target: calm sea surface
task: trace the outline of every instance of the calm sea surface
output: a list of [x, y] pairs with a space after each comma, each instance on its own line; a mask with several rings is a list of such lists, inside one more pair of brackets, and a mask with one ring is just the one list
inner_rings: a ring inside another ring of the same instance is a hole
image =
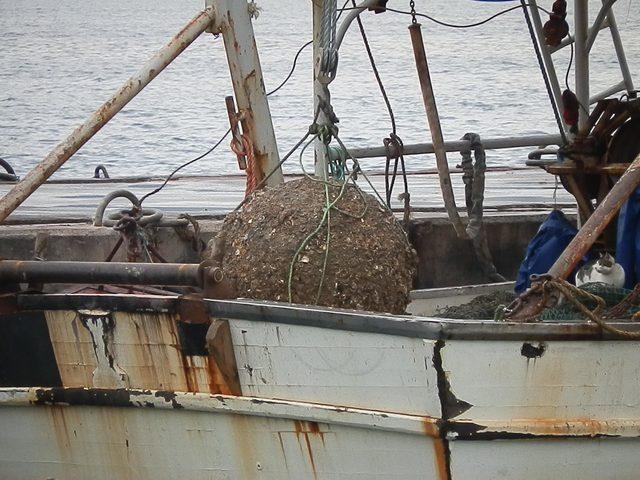
[[[49, 150], [83, 120], [202, 7], [203, 0], [0, 0], [0, 156], [10, 161], [21, 176], [33, 167]], [[207, 150], [228, 127], [223, 97], [232, 93], [222, 41], [206, 33], [200, 38], [67, 163], [56, 175], [68, 177], [90, 177], [96, 164], [105, 164], [112, 176], [167, 173], [181, 163]], [[521, 11], [514, 11], [478, 28], [454, 30], [423, 21], [424, 33], [445, 139], [457, 139], [470, 130], [486, 137], [522, 134], [555, 133], [555, 124]], [[400, 136], [408, 143], [429, 140], [407, 29], [409, 17], [390, 13], [379, 15], [367, 14], [364, 19], [377, 62], [395, 111]], [[379, 146], [390, 130], [389, 120], [370, 68], [355, 22], [341, 49], [338, 77], [330, 87], [346, 146]], [[267, 90], [276, 87], [287, 74], [297, 49], [311, 38], [311, 0], [259, 0], [263, 12], [254, 24]], [[280, 151], [287, 151], [306, 131], [312, 111], [311, 48], [306, 49], [289, 84], [269, 99]], [[465, 0], [417, 0], [417, 9], [449, 22], [464, 23], [480, 20], [516, 2], [488, 3]], [[640, 84], [640, 0], [618, 0], [615, 11], [636, 86]], [[609, 34], [605, 30], [596, 43], [591, 58], [594, 93], [621, 80]], [[212, 155], [185, 170], [185, 174], [237, 173], [237, 164], [226, 143]], [[522, 165], [528, 149], [488, 153], [489, 165]], [[433, 166], [433, 157], [410, 157], [410, 168], [417, 169]], [[568, 49], [555, 57], [558, 70], [564, 73], [568, 60]], [[390, 0], [389, 7], [407, 10], [409, 1]], [[288, 172], [299, 169], [296, 158], [286, 168]], [[366, 164], [378, 169], [383, 161], [371, 160]], [[592, 15], [600, 1], [590, 1]], [[450, 163], [458, 162], [458, 155], [450, 154]], [[551, 0], [539, 3], [550, 9]]]

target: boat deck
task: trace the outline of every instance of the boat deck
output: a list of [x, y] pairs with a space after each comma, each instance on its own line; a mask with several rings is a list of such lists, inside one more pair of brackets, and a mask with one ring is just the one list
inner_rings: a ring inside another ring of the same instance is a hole
[[[40, 188], [8, 218], [6, 223], [34, 223], [83, 222], [90, 221], [100, 200], [110, 192], [120, 189], [130, 190], [139, 197], [161, 185], [164, 179], [160, 177], [140, 179], [127, 178], [72, 180], [56, 180], [48, 182]], [[554, 199], [555, 179], [538, 168], [489, 168], [486, 174], [485, 215], [501, 215], [547, 213], [556, 205], [569, 213], [575, 213], [575, 203], [572, 196], [559, 185]], [[182, 213], [186, 213], [203, 218], [218, 218], [233, 210], [244, 197], [245, 179], [243, 175], [226, 176], [191, 176], [179, 177], [169, 183], [162, 191], [145, 201], [145, 206], [162, 210], [169, 218]], [[413, 217], [437, 217], [445, 215], [438, 177], [435, 171], [408, 174], [408, 180]], [[464, 189], [461, 170], [453, 170], [452, 181], [459, 209], [464, 210]], [[378, 192], [384, 193], [384, 175], [378, 173], [368, 175]], [[398, 177], [394, 191], [393, 208], [402, 211], [402, 204], [396, 196], [402, 191], [402, 179]], [[0, 195], [4, 195], [13, 185], [9, 183], [0, 183]], [[115, 200], [112, 206], [126, 205], [126, 199]], [[370, 191], [369, 186], [360, 179], [363, 190]], [[297, 177], [288, 175], [287, 180]]]

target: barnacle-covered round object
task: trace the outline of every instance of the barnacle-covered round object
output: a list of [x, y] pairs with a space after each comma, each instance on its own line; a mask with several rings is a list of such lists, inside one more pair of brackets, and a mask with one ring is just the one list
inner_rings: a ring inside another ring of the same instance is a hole
[[[207, 255], [220, 264], [227, 279], [240, 297], [394, 313], [404, 313], [416, 271], [417, 257], [402, 227], [391, 213], [372, 196], [351, 185], [344, 187], [342, 183], [334, 182], [327, 184], [308, 178], [288, 182], [275, 188], [267, 188], [254, 193], [241, 209], [227, 216], [217, 237], [211, 241]], [[327, 194], [334, 206], [327, 211]]]

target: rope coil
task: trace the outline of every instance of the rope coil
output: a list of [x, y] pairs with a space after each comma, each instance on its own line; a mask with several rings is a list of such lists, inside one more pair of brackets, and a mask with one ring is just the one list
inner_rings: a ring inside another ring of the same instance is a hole
[[[556, 278], [546, 274], [544, 275], [531, 275], [532, 287], [507, 307], [503, 308], [501, 312], [496, 311], [496, 318], [503, 319], [505, 315], [510, 316], [521, 309], [525, 304], [527, 297], [534, 297], [538, 294], [541, 298], [535, 306], [531, 316], [523, 321], [540, 321], [539, 314], [544, 310], [558, 304], [561, 298], [565, 299], [587, 319], [599, 326], [602, 330], [617, 336], [630, 339], [640, 339], [640, 332], [633, 332], [617, 328], [609, 324], [606, 320], [611, 320], [625, 313], [640, 295], [640, 284], [636, 286], [625, 298], [606, 312], [606, 301], [600, 296], [578, 287], [561, 278]], [[596, 307], [589, 308], [584, 302], [592, 302]], [[633, 314], [632, 319], [638, 320], [638, 312]]]
[[[246, 165], [246, 171], [247, 179], [245, 193], [245, 198], [247, 197], [257, 189], [261, 182], [259, 178], [259, 170], [255, 156], [253, 145], [250, 139], [244, 134], [240, 134], [240, 142], [235, 138], [232, 139], [231, 146], [232, 151], [237, 155], [245, 156], [247, 160]], [[241, 147], [237, 143], [242, 143]]]

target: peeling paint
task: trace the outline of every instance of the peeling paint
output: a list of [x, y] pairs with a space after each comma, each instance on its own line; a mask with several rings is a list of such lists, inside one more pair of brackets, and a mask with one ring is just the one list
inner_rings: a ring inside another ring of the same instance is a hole
[[[78, 316], [81, 323], [88, 331], [90, 335], [93, 348], [97, 363], [97, 366], [92, 374], [92, 386], [96, 388], [125, 388], [129, 386], [128, 375], [123, 369], [119, 367], [115, 360], [114, 341], [114, 336], [115, 322], [110, 313], [106, 312], [78, 311]], [[73, 329], [76, 322], [72, 322]]]
[[533, 359], [541, 357], [545, 352], [547, 347], [545, 343], [538, 343], [536, 346], [531, 343], [526, 342], [522, 344], [521, 351], [521, 355], [529, 359]]

